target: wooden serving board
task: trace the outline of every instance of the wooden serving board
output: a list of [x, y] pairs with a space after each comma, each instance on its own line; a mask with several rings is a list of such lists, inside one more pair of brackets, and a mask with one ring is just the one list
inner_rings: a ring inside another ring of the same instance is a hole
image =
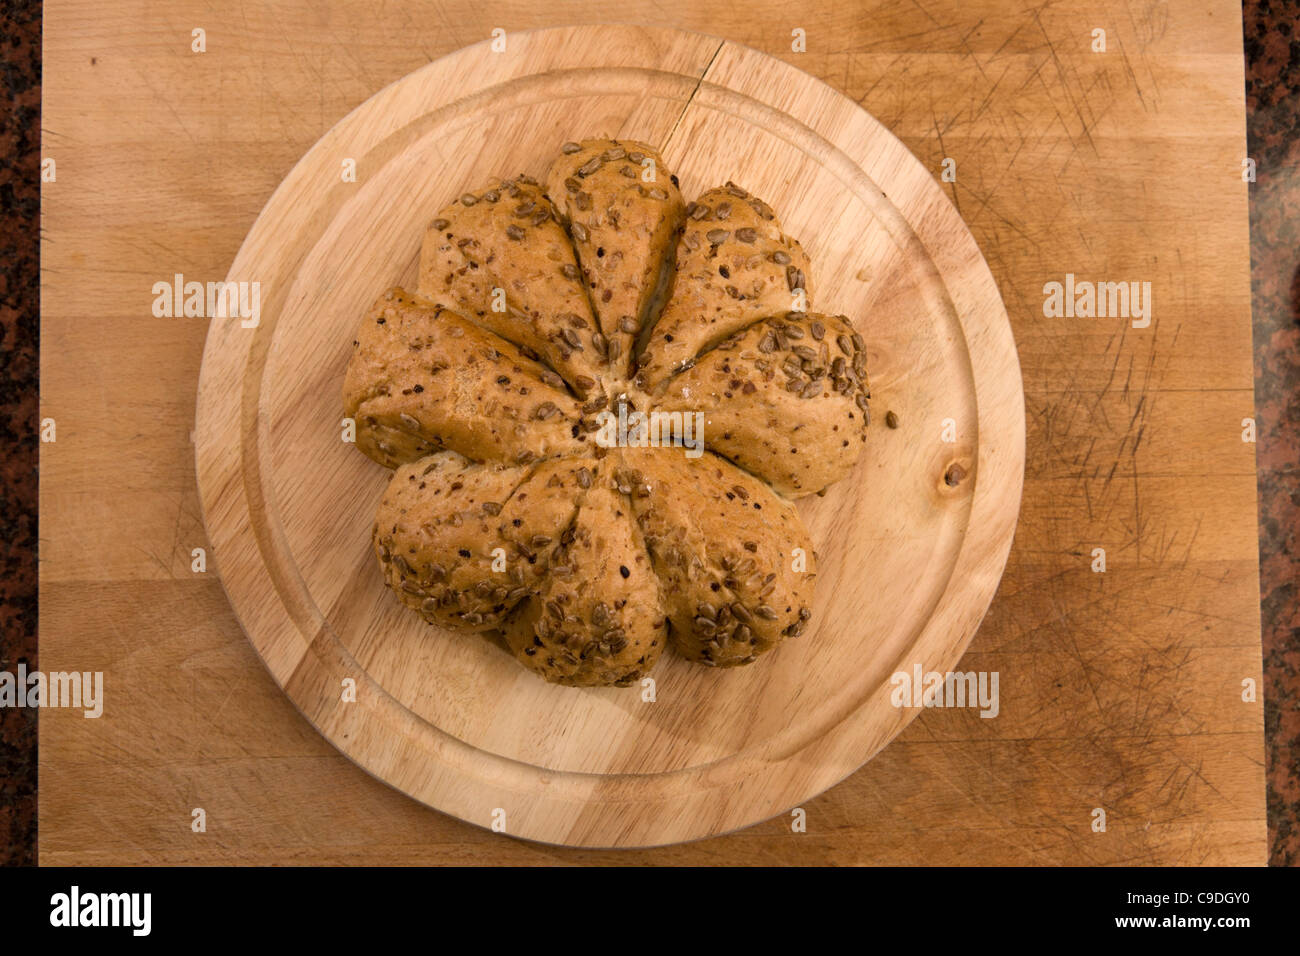
[[[255, 223], [227, 279], [261, 284], [261, 315], [255, 329], [236, 317], [212, 322], [203, 361], [196, 422], [197, 470], [207, 528], [226, 590], [255, 647], [286, 694], [336, 747], [375, 775], [427, 804], [483, 826], [538, 841], [591, 846], [651, 845], [695, 839], [746, 826], [796, 805], [845, 777], [891, 740], [918, 711], [891, 703], [892, 674], [953, 670], [993, 596], [1009, 549], [1019, 507], [1024, 463], [1023, 394], [1014, 343], [998, 290], [973, 240], [933, 177], [886, 128], [828, 86], [759, 52], [699, 34], [632, 26], [588, 26], [516, 34], [510, 58], [481, 43], [431, 63], [380, 92], [329, 131], [291, 172]], [[812, 258], [817, 309], [848, 313], [867, 343], [876, 420], [857, 470], [823, 497], [799, 502], [819, 559], [817, 598], [810, 632], [746, 668], [710, 671], [667, 654], [653, 672], [654, 688], [588, 690], [551, 686], [526, 671], [496, 642], [432, 629], [396, 601], [384, 586], [369, 543], [375, 505], [390, 475], [342, 440], [340, 386], [359, 318], [379, 292], [397, 283], [412, 288], [422, 230], [444, 204], [492, 178], [522, 171], [540, 178], [563, 141], [593, 136], [631, 138], [658, 146], [688, 198], [731, 179], [768, 201]], [[885, 410], [895, 411], [902, 427], [885, 428]], [[340, 174], [354, 160], [356, 183]]]

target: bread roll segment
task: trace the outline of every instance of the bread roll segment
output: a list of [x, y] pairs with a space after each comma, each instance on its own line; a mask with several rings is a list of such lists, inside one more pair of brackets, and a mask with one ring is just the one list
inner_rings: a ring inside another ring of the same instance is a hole
[[869, 422], [869, 392], [862, 340], [843, 316], [793, 312], [751, 324], [696, 360], [696, 364], [669, 380], [656, 405], [657, 409], [704, 412], [704, 445], [765, 480], [775, 491], [792, 498], [812, 494], [849, 475], [860, 455]]
[[578, 402], [548, 368], [526, 356], [514, 345], [454, 313], [395, 287], [379, 298], [361, 324], [345, 377], [343, 394], [345, 413], [356, 421], [356, 447], [390, 469], [436, 450], [451, 449], [473, 460], [524, 463], [573, 449], [581, 409]]
[[443, 451], [396, 468], [380, 504], [374, 525], [374, 549], [387, 583], [404, 603], [420, 612], [427, 621], [455, 630], [481, 630], [499, 627], [505, 615], [523, 600], [541, 589], [566, 550], [580, 500], [591, 481], [593, 463], [577, 458], [557, 458], [527, 466], [474, 463], [453, 452]]
[[566, 144], [546, 176], [546, 191], [568, 221], [571, 236], [606, 343], [606, 356], [611, 374], [619, 378], [627, 377], [637, 336], [657, 305], [671, 267], [674, 240], [685, 210], [675, 177], [652, 146], [629, 140], [592, 139]]
[[780, 315], [796, 307], [811, 308], [812, 282], [810, 261], [798, 242], [785, 234], [770, 207], [731, 182], [707, 191], [686, 207], [684, 231], [677, 249], [672, 294], [638, 359], [637, 384], [654, 393], [668, 377], [691, 363], [697, 356], [759, 318]]
[[629, 499], [661, 583], [674, 649], [692, 662], [725, 667], [750, 663], [786, 638], [800, 636], [812, 614], [816, 569], [812, 544], [795, 508], [757, 479], [712, 454], [693, 460], [655, 448], [623, 450], [619, 482], [631, 491]]
[[500, 181], [476, 193], [467, 193], [438, 213], [424, 236], [417, 292], [434, 302], [455, 310], [545, 361], [582, 397], [605, 375], [602, 340], [593, 338], [599, 332], [573, 248], [556, 211], [535, 180], [524, 176]]
[[492, 550], [498, 543], [496, 534], [502, 503], [508, 501], [530, 473], [529, 467], [474, 463], [453, 452], [445, 451], [397, 467], [377, 510], [373, 536], [375, 553], [386, 581], [402, 603], [418, 611], [428, 622], [455, 629], [480, 630], [498, 627], [503, 615], [529, 594], [522, 579], [492, 572]]
[[575, 686], [628, 686], [651, 669], [668, 639], [659, 583], [637, 526], [630, 518], [627, 500], [612, 486], [611, 457], [592, 463], [593, 483], [580, 502], [573, 524], [565, 533], [562, 551], [556, 556], [539, 591], [505, 627], [506, 639], [518, 660], [551, 682]]

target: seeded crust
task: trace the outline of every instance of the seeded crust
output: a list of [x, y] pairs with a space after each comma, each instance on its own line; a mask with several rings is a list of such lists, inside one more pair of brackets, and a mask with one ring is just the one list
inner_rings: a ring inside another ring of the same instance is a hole
[[804, 290], [803, 309], [811, 308], [812, 295], [809, 259], [798, 242], [784, 233], [770, 206], [729, 181], [725, 186], [711, 189], [687, 206], [683, 236], [678, 246], [673, 291], [639, 359], [638, 385], [655, 393], [669, 377], [691, 363], [698, 355], [760, 318], [778, 315], [797, 307], [796, 290]]
[[511, 340], [548, 364], [581, 396], [587, 395], [604, 375], [603, 341], [593, 339], [599, 332], [574, 251], [556, 211], [535, 180], [524, 176], [498, 182], [478, 193], [467, 193], [440, 212], [426, 232], [421, 253], [418, 292], [432, 301], [465, 314], [481, 326]]
[[496, 531], [502, 502], [508, 501], [530, 473], [528, 467], [476, 464], [452, 452], [445, 451], [397, 468], [376, 513], [374, 548], [387, 584], [404, 604], [420, 612], [427, 621], [446, 627], [479, 630], [497, 627], [503, 615], [529, 593], [523, 582], [491, 573], [492, 547], [498, 544]]
[[454, 313], [395, 288], [382, 295], [360, 326], [344, 381], [343, 400], [346, 414], [356, 421], [356, 447], [390, 469], [436, 450], [450, 449], [472, 459], [522, 463], [571, 449], [581, 411], [577, 401], [544, 365], [526, 357], [517, 346]]
[[504, 629], [508, 644], [521, 662], [550, 681], [571, 686], [629, 686], [653, 666], [667, 641], [666, 619], [661, 611], [660, 586], [637, 526], [630, 520], [629, 501], [610, 486], [608, 459], [595, 465], [595, 484], [583, 497], [565, 544], [535, 598], [530, 599]]
[[[793, 289], [811, 287], [807, 258], [764, 203], [730, 183], [701, 196], [680, 234], [683, 210], [675, 181], [651, 148], [627, 141], [591, 140], [567, 144], [548, 175], [546, 195], [527, 177], [498, 181], [442, 210], [425, 236], [418, 294], [389, 289], [360, 324], [344, 383], [344, 410], [356, 421], [358, 449], [395, 471], [376, 513], [373, 544], [384, 579], [400, 600], [432, 624], [464, 633], [497, 629], [521, 664], [549, 681], [574, 686], [628, 686], [647, 674], [668, 644], [689, 661], [716, 667], [743, 665], [804, 632], [812, 616], [816, 569], [811, 541], [790, 499], [822, 490], [852, 470], [864, 441], [870, 410], [864, 344], [845, 317], [790, 310]], [[596, 412], [628, 410], [704, 412], [705, 454], [691, 459], [678, 448], [598, 447]], [[640, 157], [654, 159], [659, 195], [639, 180]], [[507, 313], [491, 310], [492, 289], [506, 291]]]
[[693, 366], [670, 380], [656, 407], [664, 410], [699, 411], [705, 413], [705, 445], [766, 481], [775, 491], [792, 498], [818, 492], [849, 474], [859, 457], [869, 422], [869, 391], [862, 340], [844, 317], [792, 311], [781, 318], [765, 319], [736, 334], [699, 358]]
[[377, 511], [373, 537], [375, 553], [386, 581], [402, 602], [419, 611], [428, 622], [455, 629], [482, 630], [499, 627], [506, 616], [526, 598], [542, 590], [548, 578], [568, 573], [567, 556], [579, 503], [593, 480], [593, 462], [578, 458], [558, 458], [526, 466], [475, 463], [446, 450], [397, 468]]
[[[628, 140], [594, 139], [566, 145], [546, 176], [547, 192], [569, 222], [569, 229], [606, 344], [610, 371], [618, 378], [624, 378], [632, 360], [636, 338], [658, 304], [661, 280], [667, 283], [675, 239], [685, 210], [676, 179], [655, 150], [646, 144]], [[654, 167], [643, 165], [651, 159]]]
[[[795, 508], [762, 483], [724, 460], [707, 454], [685, 469], [654, 449], [623, 449], [624, 483], [641, 491], [633, 496], [637, 527], [641, 529], [661, 582], [674, 650], [693, 662], [725, 667], [749, 663], [787, 637], [799, 637], [811, 617], [816, 571], [812, 544]], [[803, 554], [804, 570], [794, 570], [797, 550]]]

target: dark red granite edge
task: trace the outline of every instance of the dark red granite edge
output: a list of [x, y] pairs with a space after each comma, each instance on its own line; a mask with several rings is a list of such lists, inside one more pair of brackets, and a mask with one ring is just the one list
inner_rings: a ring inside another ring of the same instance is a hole
[[[1245, 0], [1243, 16], [1247, 69], [1248, 151], [1258, 166], [1250, 204], [1258, 468], [1261, 600], [1263, 635], [1267, 798], [1270, 864], [1300, 865], [1300, 616], [1296, 601], [1300, 580], [1300, 239], [1300, 29], [1300, 0]], [[41, 37], [41, 5], [33, 0], [0, 0], [0, 57], [6, 106], [0, 119], [0, 397], [0, 617], [0, 670], [37, 667], [37, 508], [39, 324], [39, 204]], [[36, 863], [37, 711], [0, 708], [0, 864], [19, 865]]]
[[[32, 0], [0, 0], [0, 61], [3, 65], [3, 93], [6, 103], [0, 121], [0, 445], [0, 654], [0, 671], [14, 672], [24, 661], [29, 669], [37, 668], [37, 568], [39, 381], [39, 199], [42, 9]], [[0, 865], [34, 865], [37, 860], [37, 708], [0, 708]]]
[[1270, 864], [1290, 866], [1300, 864], [1300, 615], [1297, 611], [1297, 590], [1300, 585], [1300, 337], [1300, 0], [1246, 0], [1243, 7], [1246, 71], [1248, 154], [1255, 160], [1257, 181], [1250, 188], [1250, 213], [1257, 447], [1267, 798]]

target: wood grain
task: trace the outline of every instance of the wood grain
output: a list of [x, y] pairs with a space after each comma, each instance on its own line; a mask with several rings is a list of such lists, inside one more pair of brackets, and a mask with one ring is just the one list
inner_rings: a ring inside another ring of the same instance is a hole
[[[386, 84], [489, 33], [600, 18], [583, 5], [412, 3], [380, 14], [362, 5], [247, 4], [233, 17], [189, 4], [60, 2], [47, 6], [44, 154], [58, 160], [58, 182], [44, 186], [42, 414], [59, 421], [58, 443], [42, 446], [42, 667], [105, 670], [108, 702], [99, 722], [51, 710], [41, 716], [41, 862], [408, 862], [1263, 863], [1265, 841], [1260, 704], [1241, 701], [1241, 679], [1259, 677], [1253, 446], [1240, 441], [1240, 421], [1252, 411], [1240, 12], [1229, 3], [1056, 5], [1025, 14], [999, 3], [835, 6], [645, 4], [626, 7], [627, 19], [699, 30], [766, 51], [832, 84], [881, 120], [937, 175], [943, 157], [957, 159], [957, 182], [943, 183], [986, 256], [1011, 316], [1024, 374], [1029, 441], [1023, 514], [1002, 586], [961, 668], [999, 670], [1004, 687], [998, 720], [963, 711], [928, 710], [865, 768], [809, 804], [807, 834], [779, 818], [730, 836], [674, 848], [614, 853], [552, 848], [505, 839], [428, 810], [350, 766], [299, 715], [259, 664], [214, 576], [190, 573], [190, 548], [204, 545], [189, 435], [206, 322], [151, 318], [151, 284], [178, 271], [202, 280], [223, 277], [256, 215], [299, 157], [340, 118]], [[1066, 273], [1153, 282], [1154, 325], [1043, 317], [1042, 284]], [[1090, 573], [1091, 548], [1107, 547], [1108, 573]], [[208, 29], [208, 53], [190, 53], [192, 27]], [[190, 832], [190, 809], [208, 810], [208, 833]], [[1089, 51], [1093, 28], [1108, 29], [1108, 53]], [[789, 52], [792, 28], [807, 30], [808, 52]], [[1091, 831], [1093, 807], [1108, 811], [1107, 832]]]

